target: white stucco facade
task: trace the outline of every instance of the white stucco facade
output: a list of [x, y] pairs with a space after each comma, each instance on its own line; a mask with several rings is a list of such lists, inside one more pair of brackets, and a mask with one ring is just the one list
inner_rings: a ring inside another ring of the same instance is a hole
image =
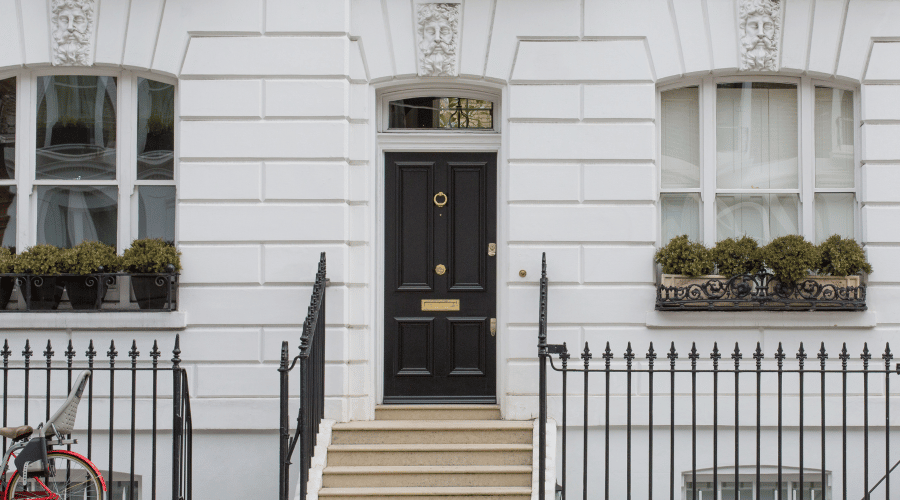
[[[550, 342], [601, 349], [608, 340], [619, 359], [629, 340], [641, 356], [651, 340], [659, 349], [673, 341], [682, 353], [695, 341], [707, 353], [714, 342], [773, 352], [780, 340], [792, 354], [799, 343], [860, 352], [864, 341], [877, 353], [900, 332], [900, 229], [900, 0], [784, 0], [778, 71], [741, 71], [737, 2], [730, 0], [459, 0], [458, 50], [454, 76], [421, 76], [415, 10], [420, 0], [98, 0], [92, 65], [86, 68], [53, 67], [48, 0], [0, 0], [0, 78], [30, 79], [49, 74], [135, 74], [176, 84], [176, 238], [183, 255], [179, 312], [95, 316], [28, 314], [0, 318], [0, 332], [16, 350], [29, 337], [34, 344], [98, 341], [134, 339], [148, 351], [153, 338], [169, 344], [177, 332], [190, 379], [195, 431], [195, 484], [226, 474], [251, 478], [245, 485], [222, 484], [221, 498], [242, 498], [276, 486], [278, 362], [283, 339], [296, 349], [319, 253], [328, 252], [326, 418], [343, 421], [372, 419], [380, 401], [383, 364], [384, 152], [389, 151], [496, 151], [498, 157], [497, 398], [505, 419], [531, 419], [537, 417], [537, 289], [542, 251], [547, 253], [550, 288]], [[875, 271], [868, 279], [867, 312], [801, 312], [667, 313], [654, 311], [657, 277], [653, 254], [660, 245], [659, 172], [659, 88], [710, 77], [786, 78], [799, 84], [813, 80], [853, 89], [856, 106], [857, 234]], [[425, 89], [441, 95], [484, 96], [495, 102], [495, 133], [398, 133], [385, 131], [385, 101]], [[18, 229], [19, 247], [35, 243], [27, 219]], [[224, 453], [243, 453], [246, 459], [237, 463], [216, 459]], [[29, 155], [25, 142], [16, 154]]]

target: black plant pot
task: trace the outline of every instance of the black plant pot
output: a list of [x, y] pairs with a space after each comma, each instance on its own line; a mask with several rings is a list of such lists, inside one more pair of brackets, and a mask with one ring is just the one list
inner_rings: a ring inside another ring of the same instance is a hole
[[74, 276], [67, 276], [58, 278], [65, 287], [68, 295], [69, 301], [73, 309], [84, 310], [100, 309], [102, 301], [105, 296], [108, 286], [105, 279], [98, 275], [92, 275]]
[[24, 287], [24, 292], [25, 298], [31, 310], [53, 310], [57, 309], [62, 298], [64, 287], [56, 276], [48, 275], [29, 275], [25, 276], [26, 282]]
[[15, 278], [11, 276], [7, 276], [5, 277], [0, 277], [0, 310], [4, 310], [7, 306], [11, 297], [15, 284]]
[[169, 288], [169, 276], [156, 274], [131, 274], [132, 289], [140, 309], [167, 309], [167, 303]]

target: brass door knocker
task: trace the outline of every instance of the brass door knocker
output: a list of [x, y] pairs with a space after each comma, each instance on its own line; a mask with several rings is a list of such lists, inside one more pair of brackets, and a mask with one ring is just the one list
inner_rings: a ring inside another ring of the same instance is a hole
[[[433, 200], [434, 200], [435, 205], [439, 207], [442, 207], [446, 205], [448, 201], [448, 199], [447, 195], [442, 192], [440, 192], [435, 195]], [[443, 201], [441, 202], [437, 201], [439, 197], [443, 197]]]

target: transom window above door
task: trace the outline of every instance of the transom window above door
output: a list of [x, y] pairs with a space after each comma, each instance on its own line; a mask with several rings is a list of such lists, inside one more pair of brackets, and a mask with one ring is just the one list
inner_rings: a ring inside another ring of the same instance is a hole
[[389, 129], [453, 129], [476, 130], [493, 130], [493, 102], [486, 100], [458, 97], [416, 97], [391, 101], [389, 103]]
[[729, 237], [751, 236], [763, 244], [778, 236], [799, 233], [811, 241], [820, 242], [833, 234], [854, 238], [858, 228], [857, 173], [855, 158], [855, 93], [851, 90], [807, 79], [775, 79], [764, 81], [707, 78], [695, 85], [663, 88], [660, 93], [661, 116], [660, 175], [661, 238], [663, 244], [676, 235], [686, 234], [693, 240], [711, 244]]

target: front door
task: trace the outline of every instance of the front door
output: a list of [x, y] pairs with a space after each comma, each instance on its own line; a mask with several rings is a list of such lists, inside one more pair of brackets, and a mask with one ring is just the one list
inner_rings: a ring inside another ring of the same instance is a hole
[[384, 403], [494, 403], [496, 376], [496, 261], [495, 257], [496, 211], [496, 153], [385, 153], [385, 344]]

